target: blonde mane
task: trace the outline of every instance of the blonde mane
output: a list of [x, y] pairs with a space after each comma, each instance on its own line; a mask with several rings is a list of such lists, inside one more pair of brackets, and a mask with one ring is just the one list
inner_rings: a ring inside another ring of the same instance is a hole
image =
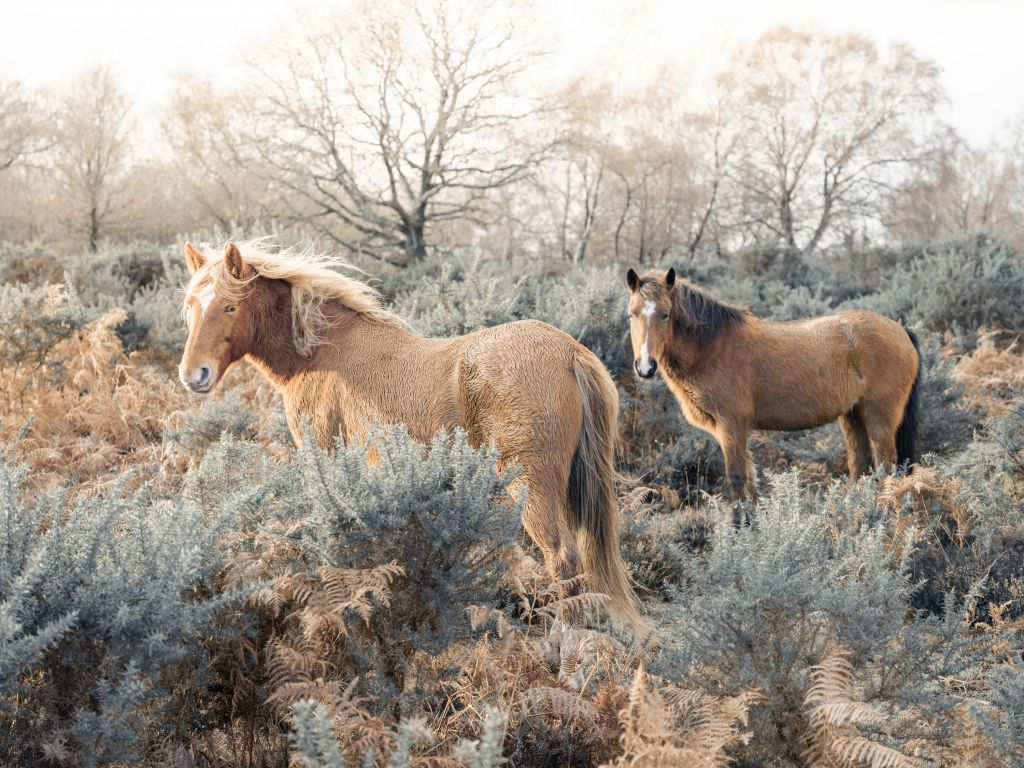
[[245, 299], [248, 285], [258, 276], [286, 281], [291, 285], [293, 341], [300, 355], [307, 357], [323, 342], [323, 332], [329, 322], [324, 312], [324, 302], [335, 300], [364, 317], [376, 321], [397, 322], [397, 317], [383, 308], [380, 292], [365, 283], [341, 273], [338, 269], [355, 269], [342, 257], [310, 251], [298, 252], [287, 250], [271, 252], [259, 241], [236, 243], [246, 264], [252, 267], [255, 274], [246, 279], [237, 279], [228, 272], [222, 258], [203, 252], [206, 257], [204, 266], [193, 275], [186, 288], [186, 296], [210, 284], [218, 295], [233, 302]]

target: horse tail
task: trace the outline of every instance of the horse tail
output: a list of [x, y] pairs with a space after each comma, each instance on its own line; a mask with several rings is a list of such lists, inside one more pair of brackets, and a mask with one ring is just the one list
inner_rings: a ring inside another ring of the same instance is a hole
[[614, 464], [618, 410], [618, 392], [609, 374], [597, 360], [578, 356], [574, 364], [574, 373], [582, 396], [583, 420], [577, 447], [573, 457], [568, 480], [568, 498], [571, 518], [570, 523], [576, 534], [584, 567], [595, 590], [609, 596], [608, 610], [614, 622], [628, 624], [638, 635], [648, 627], [638, 611], [637, 600], [629, 573], [620, 551], [619, 540], [619, 519], [615, 486], [616, 472]]
[[918, 338], [911, 330], [905, 329], [916, 351], [918, 360], [918, 369], [909, 396], [905, 405], [902, 420], [897, 430], [895, 439], [897, 452], [897, 458], [899, 467], [909, 470], [910, 466], [918, 461], [918, 454], [916, 445], [919, 422], [918, 416], [920, 393], [920, 386], [923, 368], [923, 362]]

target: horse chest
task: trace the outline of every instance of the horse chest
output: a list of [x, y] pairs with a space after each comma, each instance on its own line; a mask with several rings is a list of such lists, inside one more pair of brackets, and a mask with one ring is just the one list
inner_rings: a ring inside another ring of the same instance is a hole
[[684, 416], [688, 423], [699, 428], [710, 431], [714, 429], [718, 421], [717, 410], [709, 399], [703, 392], [684, 382], [669, 382], [671, 388], [680, 404]]

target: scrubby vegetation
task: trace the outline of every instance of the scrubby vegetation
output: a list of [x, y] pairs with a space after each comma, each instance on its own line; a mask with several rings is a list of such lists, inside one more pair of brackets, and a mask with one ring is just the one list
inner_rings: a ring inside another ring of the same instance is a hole
[[435, 259], [380, 275], [381, 288], [401, 315], [425, 335], [448, 335], [528, 316], [563, 328], [599, 355], [621, 385], [623, 548], [657, 630], [637, 644], [602, 622], [600, 595], [571, 598], [590, 618], [587, 629], [569, 632], [558, 620], [562, 591], [547, 582], [491, 452], [471, 450], [462, 434], [442, 434], [425, 447], [395, 428], [376, 431], [372, 446], [294, 447], [273, 389], [243, 364], [206, 400], [184, 393], [174, 372], [183, 337], [179, 290], [184, 274], [177, 250], [140, 244], [65, 259], [36, 246], [0, 247], [0, 751], [7, 765], [298, 766], [891, 766], [1012, 766], [1024, 761], [1024, 601], [1024, 358], [1013, 333], [1024, 324], [1024, 260], [1007, 243], [978, 238], [851, 253], [752, 250], [675, 265], [722, 297], [778, 319], [861, 306], [902, 319], [921, 333], [926, 355], [921, 464], [910, 476], [847, 481], [839, 428], [758, 436], [753, 445], [764, 494], [741, 528], [717, 495], [723, 469], [717, 446], [685, 423], [663, 385], [633, 380], [620, 270], [585, 266], [557, 270]]

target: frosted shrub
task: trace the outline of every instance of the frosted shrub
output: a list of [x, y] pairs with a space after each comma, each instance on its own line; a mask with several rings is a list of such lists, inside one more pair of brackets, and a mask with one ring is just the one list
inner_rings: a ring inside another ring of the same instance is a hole
[[0, 459], [0, 607], [0, 657], [4, 666], [0, 703], [0, 752], [25, 766], [70, 755], [88, 765], [135, 759], [146, 746], [146, 738], [167, 699], [161, 676], [171, 665], [178, 665], [177, 685], [202, 685], [190, 672], [199, 666], [188, 660], [199, 652], [197, 642], [215, 611], [233, 598], [228, 594], [205, 600], [193, 590], [220, 564], [220, 549], [214, 543], [228, 521], [225, 515], [210, 523], [190, 504], [152, 500], [147, 489], [126, 496], [116, 486], [108, 494], [67, 503], [60, 494], [43, 497], [28, 505], [19, 496], [19, 473]]
[[871, 482], [845, 489], [836, 484], [821, 501], [808, 499], [795, 472], [774, 478], [770, 493], [762, 500], [752, 524], [738, 529], [726, 524], [717, 527], [706, 555], [684, 560], [685, 586], [674, 591], [668, 643], [656, 670], [723, 696], [754, 688], [768, 697], [752, 718], [755, 735], [748, 755], [785, 755], [798, 760], [806, 724], [801, 708], [811, 682], [810, 668], [825, 661], [834, 646], [845, 648], [860, 676], [862, 700], [928, 711], [934, 741], [941, 746], [959, 700], [954, 693], [935, 688], [934, 681], [949, 676], [980, 683], [984, 671], [981, 662], [990, 646], [973, 641], [969, 630], [975, 604], [971, 598], [960, 601], [949, 595], [940, 614], [907, 620], [908, 605], [914, 592], [905, 560], [889, 546], [884, 525], [885, 509], [876, 504]]

